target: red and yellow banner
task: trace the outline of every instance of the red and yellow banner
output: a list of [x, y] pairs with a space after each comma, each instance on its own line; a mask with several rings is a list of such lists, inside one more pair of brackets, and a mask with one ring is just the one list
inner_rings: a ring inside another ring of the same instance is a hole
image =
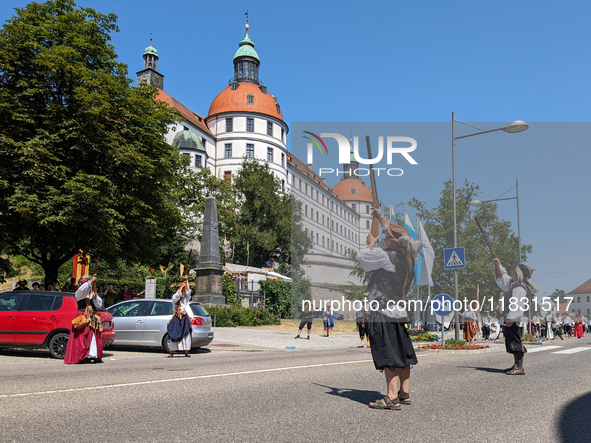
[[72, 276], [75, 280], [76, 284], [77, 284], [80, 278], [89, 273], [90, 255], [82, 252], [74, 256], [73, 268], [73, 272]]

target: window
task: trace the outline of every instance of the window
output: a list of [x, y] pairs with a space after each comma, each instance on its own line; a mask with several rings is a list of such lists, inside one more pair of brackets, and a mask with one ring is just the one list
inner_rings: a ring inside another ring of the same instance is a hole
[[21, 293], [14, 293], [11, 292], [0, 295], [0, 311], [17, 311], [25, 295]]
[[226, 118], [226, 132], [233, 132], [233, 119], [231, 118]]
[[589, 296], [587, 296], [587, 302], [590, 302], [591, 301], [591, 297]]
[[308, 207], [309, 206], [305, 205], [305, 215], [307, 218], [308, 214]]
[[591, 314], [591, 309], [589, 308], [587, 308], [587, 313], [588, 315]]
[[313, 212], [313, 208], [311, 208], [310, 211], [310, 217], [313, 221], [314, 215], [312, 214], [314, 214]]
[[334, 232], [334, 220], [331, 220], [331, 228]]
[[149, 314], [150, 316], [163, 315], [168, 315], [168, 316], [172, 315], [173, 311], [173, 304], [170, 302], [159, 301], [155, 301], [153, 306]]
[[224, 180], [225, 180], [227, 184], [231, 184], [231, 171], [225, 171], [224, 174]]
[[231, 158], [232, 156], [232, 144], [225, 144], [225, 158]]
[[285, 154], [282, 153], [281, 156], [281, 163], [282, 167], [285, 167]]
[[324, 248], [325, 244], [325, 238], [323, 235], [322, 240], [322, 245]]
[[246, 147], [246, 157], [249, 158], [254, 158], [254, 144], [247, 144]]
[[281, 131], [281, 139], [283, 142], [284, 138], [284, 128], [282, 128]]
[[273, 136], [273, 123], [271, 122], [267, 122], [267, 135], [272, 136]]
[[366, 221], [366, 229], [370, 229], [370, 222], [368, 221]]
[[[42, 295], [30, 294], [29, 298], [25, 307], [24, 306], [24, 311], [51, 311], [55, 296], [51, 295]], [[58, 297], [61, 301], [62, 297]], [[57, 309], [52, 310], [58, 310]]]
[[197, 167], [201, 167], [202, 165], [202, 159], [201, 155], [195, 155], [195, 166]]
[[184, 156], [189, 159], [189, 165], [190, 163], [190, 157], [191, 157], [189, 153], [183, 153]]
[[316, 222], [320, 221], [319, 220], [319, 211], [317, 211], [316, 214]]
[[351, 191], [353, 195], [356, 193], [356, 189], [354, 188], [352, 188]]
[[254, 103], [254, 96], [252, 94], [248, 94], [247, 99], [247, 104], [249, 105], [253, 105]]
[[273, 162], [273, 148], [268, 147], [267, 150], [267, 161], [269, 162]]
[[366, 205], [366, 214], [369, 214], [370, 212], [370, 206], [368, 205]]
[[282, 180], [282, 190], [284, 193], [285, 189], [285, 180]]
[[319, 235], [317, 232], [316, 237], [316, 244], [320, 243], [319, 242]]
[[354, 212], [355, 211], [356, 213], [357, 209], [357, 205], [356, 204], [352, 204], [352, 208]]
[[322, 223], [324, 226], [325, 222], [325, 217], [323, 213], [322, 218]]
[[254, 119], [252, 118], [247, 118], [247, 129], [246, 127], [247, 132], [254, 132]]
[[577, 303], [580, 303], [580, 297], [577, 297]]

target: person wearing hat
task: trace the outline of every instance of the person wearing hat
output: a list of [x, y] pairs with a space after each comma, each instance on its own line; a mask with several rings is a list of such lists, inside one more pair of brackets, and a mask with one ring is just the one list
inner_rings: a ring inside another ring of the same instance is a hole
[[93, 289], [93, 284], [98, 277], [95, 273], [89, 281], [87, 277], [81, 278], [77, 289], [75, 295], [78, 307], [78, 311], [75, 316], [85, 314], [87, 306], [90, 307], [90, 322], [83, 328], [77, 329], [72, 326], [66, 350], [64, 361], [65, 364], [74, 364], [86, 361], [102, 362], [103, 346], [102, 333], [103, 329], [100, 315], [97, 311], [101, 309], [103, 305], [103, 301]]
[[410, 405], [409, 389], [411, 365], [415, 365], [418, 361], [407, 330], [408, 317], [406, 307], [406, 297], [414, 276], [414, 266], [419, 253], [421, 243], [410, 238], [406, 229], [392, 222], [388, 223], [378, 208], [373, 208], [372, 215], [380, 221], [385, 240], [385, 249], [375, 247], [379, 239], [369, 234], [367, 241], [369, 250], [356, 255], [361, 267], [366, 272], [374, 271], [368, 286], [370, 317], [366, 327], [371, 345], [371, 350], [375, 368], [384, 372], [387, 386], [387, 396], [368, 404], [371, 409], [390, 409], [399, 410], [401, 404]]
[[489, 312], [488, 311], [484, 311], [482, 318], [482, 332], [483, 340], [490, 340], [490, 333], [491, 317]]
[[523, 362], [524, 355], [527, 351], [521, 340], [522, 329], [525, 325], [524, 318], [527, 313], [527, 308], [530, 298], [537, 290], [537, 286], [530, 280], [533, 270], [526, 265], [522, 264], [517, 265], [509, 277], [506, 270], [501, 264], [499, 258], [494, 258], [493, 263], [495, 267], [496, 284], [504, 291], [504, 307], [503, 312], [505, 320], [505, 325], [503, 329], [506, 351], [514, 355], [514, 365], [504, 371], [509, 375], [524, 375]]
[[18, 290], [29, 290], [29, 288], [27, 286], [27, 280], [23, 279], [20, 279], [17, 284], [13, 290], [17, 291]]

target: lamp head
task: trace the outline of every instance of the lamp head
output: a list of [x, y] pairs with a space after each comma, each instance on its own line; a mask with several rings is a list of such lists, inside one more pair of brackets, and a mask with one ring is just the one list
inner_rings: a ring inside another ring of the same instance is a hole
[[529, 128], [528, 124], [523, 121], [520, 120], [516, 120], [511, 123], [502, 129], [504, 131], [508, 133], [515, 133], [522, 132], [528, 129]]
[[469, 202], [470, 207], [471, 206], [475, 206], [477, 207], [482, 205], [482, 202], [479, 200], [473, 200]]

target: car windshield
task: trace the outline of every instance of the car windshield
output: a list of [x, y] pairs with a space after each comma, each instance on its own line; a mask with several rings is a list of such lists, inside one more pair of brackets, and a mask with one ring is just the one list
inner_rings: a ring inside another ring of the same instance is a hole
[[194, 314], [200, 316], [209, 316], [209, 315], [200, 305], [196, 304], [190, 304], [190, 306]]

